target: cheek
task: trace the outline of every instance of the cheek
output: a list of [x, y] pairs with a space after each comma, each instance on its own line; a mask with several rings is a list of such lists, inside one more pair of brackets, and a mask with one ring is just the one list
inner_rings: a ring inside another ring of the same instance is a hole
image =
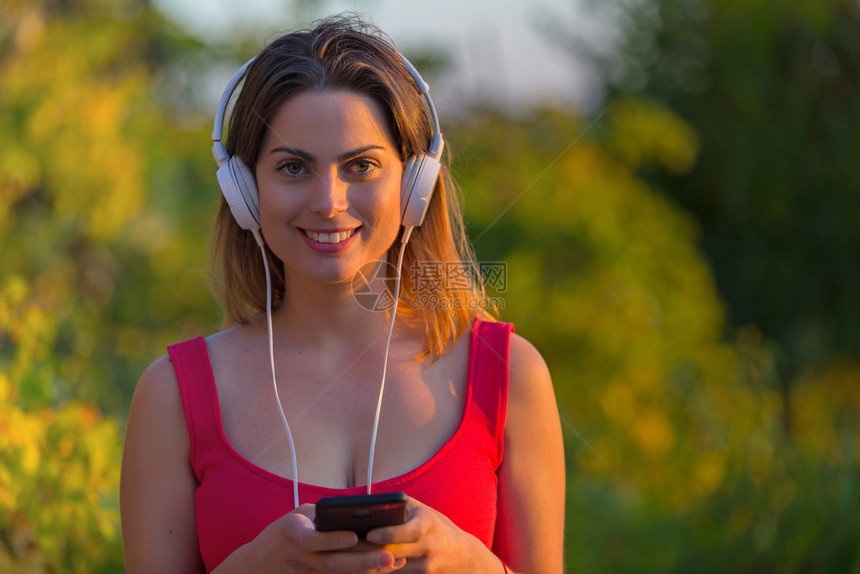
[[377, 226], [386, 228], [389, 227], [399, 228], [400, 220], [401, 199], [399, 185], [393, 186], [388, 187], [382, 192], [366, 198], [365, 210], [367, 214], [373, 214], [373, 218]]
[[390, 174], [375, 180], [357, 184], [349, 188], [347, 198], [350, 207], [362, 213], [362, 215], [379, 224], [389, 221], [393, 218], [398, 222], [400, 218], [401, 195], [400, 190], [401, 178], [399, 172]]
[[286, 193], [281, 190], [264, 187], [259, 189], [258, 203], [260, 211], [261, 225], [265, 234], [266, 229], [272, 230], [283, 227], [285, 222], [293, 220], [300, 210], [301, 203], [295, 194]]
[[293, 190], [289, 190], [275, 178], [265, 178], [258, 175], [257, 179], [258, 195], [258, 202], [261, 212], [261, 216], [267, 210], [281, 212], [287, 210], [294, 209], [299, 202], [298, 194]]

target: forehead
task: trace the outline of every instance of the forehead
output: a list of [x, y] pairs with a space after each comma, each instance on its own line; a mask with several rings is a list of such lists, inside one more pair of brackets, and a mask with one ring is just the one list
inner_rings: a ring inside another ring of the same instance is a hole
[[310, 147], [319, 152], [319, 148], [346, 149], [369, 145], [376, 145], [395, 148], [391, 126], [383, 107], [373, 98], [356, 92], [325, 90], [303, 92], [288, 99], [281, 104], [268, 126], [263, 143], [263, 154], [273, 147], [284, 145], [292, 147]]

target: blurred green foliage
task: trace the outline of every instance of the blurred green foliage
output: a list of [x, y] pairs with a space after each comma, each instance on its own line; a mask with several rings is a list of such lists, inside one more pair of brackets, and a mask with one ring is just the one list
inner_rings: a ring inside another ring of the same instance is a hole
[[[516, 118], [480, 109], [446, 131], [479, 259], [508, 263], [503, 316], [543, 351], [553, 373], [564, 421], [569, 473], [567, 559], [571, 572], [860, 572], [857, 420], [860, 372], [849, 322], [856, 316], [857, 230], [845, 224], [857, 200], [857, 174], [842, 151], [857, 151], [857, 132], [848, 127], [858, 104], [852, 29], [850, 3], [835, 1], [779, 12], [776, 3], [752, 3], [656, 0], [618, 3], [615, 9], [648, 12], [629, 33], [628, 68], [616, 66], [612, 94], [601, 114], [589, 118], [573, 112], [540, 109]], [[141, 1], [11, 2], [0, 5], [0, 134], [6, 144], [0, 157], [0, 572], [117, 572], [122, 561], [117, 499], [122, 423], [136, 378], [168, 343], [216, 329], [221, 316], [205, 290], [205, 240], [218, 198], [208, 139], [211, 111], [201, 104], [209, 72], [221, 79], [233, 69], [232, 54], [195, 42]], [[768, 68], [792, 46], [813, 59], [807, 67]], [[679, 68], [660, 59], [664, 54], [708, 58]], [[659, 38], [658, 56], [635, 59], [646, 38]], [[693, 19], [684, 28], [654, 15], [676, 11]], [[785, 335], [779, 325], [806, 325], [813, 334]], [[815, 341], [814, 351], [792, 345], [795, 340]], [[827, 282], [829, 295], [810, 296]]]
[[[589, 52], [613, 94], [632, 93], [671, 108], [689, 123], [699, 137], [702, 153], [691, 171], [682, 175], [645, 169], [638, 171], [693, 214], [702, 226], [702, 246], [714, 271], [733, 326], [756, 325], [781, 349], [777, 361], [786, 400], [790, 400], [790, 387], [808, 369], [841, 359], [860, 360], [860, 231], [860, 170], [856, 169], [860, 133], [860, 4], [850, 0], [831, 0], [788, 2], [717, 0], [658, 0], [604, 3], [584, 0], [599, 17], [617, 24], [623, 30], [616, 50], [601, 50], [593, 45]], [[580, 55], [587, 42], [574, 43]], [[563, 37], [567, 32], [557, 28], [553, 33]]]
[[167, 81], [182, 73], [180, 55], [190, 58], [198, 47], [141, 2], [6, 2], [0, 9], [0, 131], [6, 144], [0, 154], [0, 528], [0, 572], [116, 572], [123, 569], [117, 494], [121, 446], [120, 425], [99, 412], [124, 417], [135, 381], [146, 363], [162, 353], [168, 340], [218, 324], [218, 314], [206, 296], [202, 263], [209, 215], [195, 204], [215, 204], [205, 146], [206, 126], [158, 97]]
[[[547, 23], [548, 31], [580, 55], [588, 54], [606, 82], [610, 116], [598, 136], [608, 154], [628, 164], [637, 179], [688, 213], [697, 222], [697, 239], [724, 302], [727, 328], [721, 338], [734, 346], [739, 368], [741, 391], [732, 390], [732, 402], [709, 400], [710, 418], [725, 416], [724, 428], [742, 427], [743, 442], [725, 451], [728, 463], [721, 488], [699, 504], [667, 519], [658, 495], [647, 498], [648, 520], [637, 517], [617, 531], [622, 537], [634, 537], [634, 551], [618, 565], [633, 571], [860, 572], [860, 529], [853, 518], [858, 513], [858, 414], [860, 287], [860, 174], [855, 166], [860, 143], [860, 59], [860, 5], [851, 1], [787, 2], [716, 0], [663, 0], [607, 2], [583, 0], [592, 15], [620, 31], [614, 46], [600, 45], [557, 24]], [[653, 129], [660, 113], [612, 118], [612, 106], [631, 99], [649, 107], [672, 111], [686, 128]], [[696, 161], [665, 162], [665, 146], [688, 140], [687, 131], [695, 133]], [[738, 397], [751, 390], [761, 403], [746, 409]], [[661, 559], [643, 559], [650, 541], [661, 548]], [[639, 538], [643, 524], [659, 535]], [[749, 427], [743, 421], [753, 412], [759, 418]], [[707, 418], [700, 412], [696, 418], [707, 431]]]

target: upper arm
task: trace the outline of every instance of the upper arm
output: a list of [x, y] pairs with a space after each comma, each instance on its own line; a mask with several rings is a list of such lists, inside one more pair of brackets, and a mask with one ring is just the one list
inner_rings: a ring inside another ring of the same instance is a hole
[[509, 394], [504, 433], [505, 447], [503, 460], [499, 470], [499, 509], [494, 550], [513, 570], [530, 573], [555, 574], [563, 572], [563, 542], [565, 487], [565, 469], [560, 418], [549, 372], [541, 355], [527, 340], [512, 334], [510, 345], [509, 378]]
[[169, 359], [165, 356], [154, 363], [141, 377], [132, 399], [123, 453], [120, 494], [122, 529], [127, 573], [144, 572], [179, 573], [203, 572], [203, 567], [198, 548], [194, 496], [197, 484], [190, 464], [189, 443], [176, 377]]

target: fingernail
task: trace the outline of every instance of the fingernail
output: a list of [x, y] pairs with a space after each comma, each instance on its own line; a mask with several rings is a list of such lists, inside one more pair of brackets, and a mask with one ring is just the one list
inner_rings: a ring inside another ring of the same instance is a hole
[[381, 567], [388, 567], [394, 565], [394, 559], [392, 555], [388, 553], [384, 553], [379, 556], [378, 561], [378, 565]]

